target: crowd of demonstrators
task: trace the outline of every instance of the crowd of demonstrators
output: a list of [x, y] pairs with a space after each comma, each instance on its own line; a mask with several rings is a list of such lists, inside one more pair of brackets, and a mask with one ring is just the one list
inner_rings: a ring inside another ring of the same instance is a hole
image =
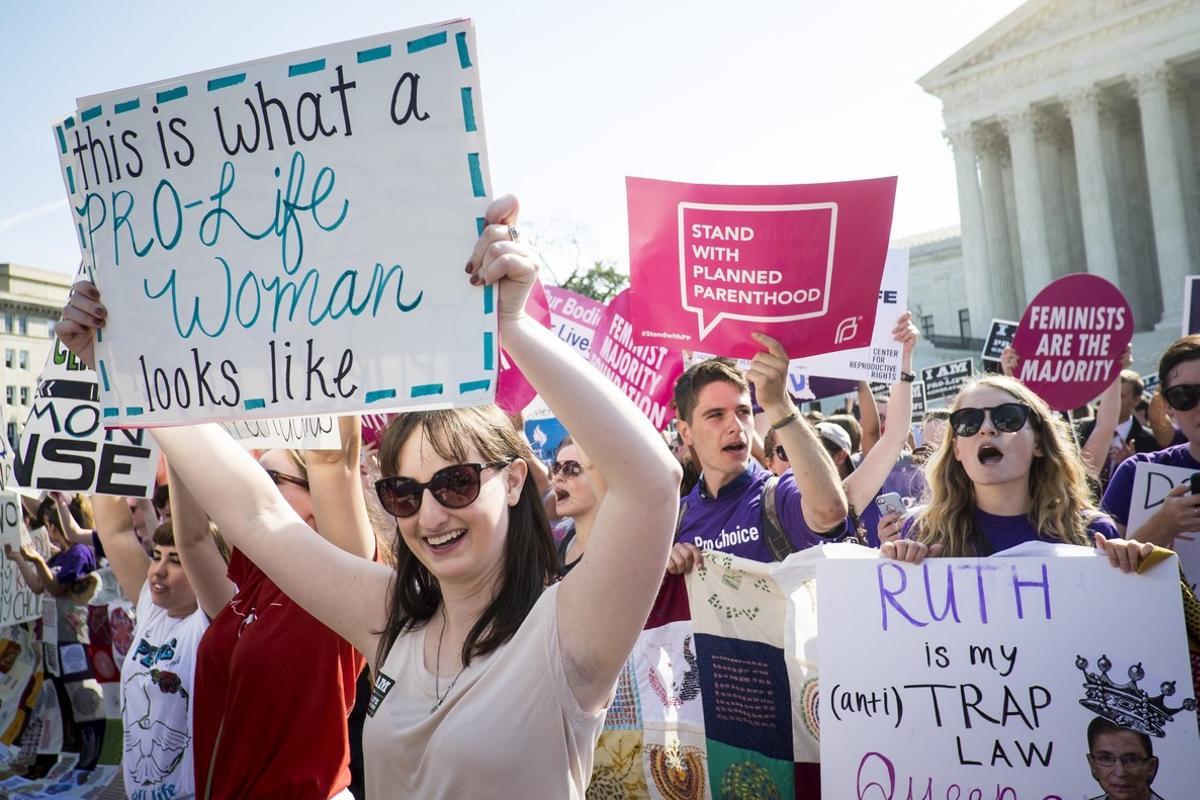
[[[286, 630], [269, 622], [287, 603], [306, 610], [373, 660], [375, 680], [363, 738], [368, 796], [582, 796], [608, 698], [657, 592], [668, 558], [681, 470], [633, 403], [551, 334], [526, 316], [523, 309], [537, 270], [535, 253], [515, 235], [516, 200], [505, 197], [493, 204], [469, 268], [472, 285], [496, 284], [500, 325], [507, 351], [604, 477], [606, 486], [582, 555], [564, 579], [531, 469], [532, 454], [503, 414], [493, 407], [403, 414], [389, 426], [380, 448], [379, 499], [398, 525], [394, 569], [371, 560], [315, 532], [326, 527], [319, 508], [315, 464], [308, 460], [312, 513], [288, 494], [305, 487], [292, 462], [264, 457], [267, 473], [216, 426], [155, 430], [172, 468], [235, 548], [228, 571], [238, 588], [201, 640], [197, 669], [196, 776], [223, 782], [234, 774], [240, 787], [213, 796], [256, 796], [243, 785], [267, 772], [274, 754], [262, 728], [286, 724], [308, 740], [286, 742], [288, 770], [304, 777], [308, 748], [320, 741], [322, 760], [337, 752], [332, 725], [297, 722], [297, 697], [308, 707], [323, 705], [310, 683], [293, 683], [318, 660], [308, 651], [306, 664], [277, 651], [256, 664], [254, 652], [237, 652], [255, 632], [313, 648], [313, 634], [293, 618]], [[58, 329], [61, 340], [86, 362], [92, 363], [94, 336], [104, 317], [95, 288], [81, 284]], [[334, 498], [341, 528], [373, 542], [353, 463], [354, 481], [342, 480]], [[245, 666], [242, 687], [256, 686], [231, 705], [228, 687], [206, 680], [207, 653], [218, 649], [227, 674]], [[314, 777], [270, 796], [329, 797], [338, 794], [337, 782], [317, 785]], [[263, 693], [286, 695], [293, 707], [263, 718]], [[225, 749], [233, 727], [257, 734]], [[205, 714], [220, 715], [214, 728], [202, 729]], [[238, 769], [258, 757], [257, 774]], [[514, 748], [528, 755], [518, 763], [508, 757]], [[499, 733], [508, 746], [491, 746]]]
[[[744, 373], [728, 358], [692, 363], [674, 386], [675, 430], [661, 436], [619, 390], [523, 311], [540, 259], [516, 231], [517, 203], [508, 196], [493, 203], [466, 270], [470, 285], [494, 285], [504, 348], [568, 431], [548, 465], [537, 461], [515, 420], [495, 406], [398, 414], [366, 449], [358, 417], [341, 418], [339, 450], [269, 450], [256, 458], [212, 424], [154, 430], [170, 468], [155, 501], [52, 496], [32, 512], [55, 546], [49, 559], [29, 547], [7, 552], [31, 588], [57, 598], [59, 651], [75, 667], [56, 680], [72, 749], [94, 767], [104, 724], [98, 684], [70, 647], [87, 645], [86, 602], [96, 592], [98, 561], [107, 558], [122, 592], [136, 607], [136, 626], [120, 679], [124, 786], [130, 797], [299, 798], [500, 796], [584, 797], [596, 743], [616, 682], [664, 580], [678, 580], [700, 564], [707, 549], [771, 563], [825, 542], [850, 540], [911, 564], [930, 557], [992, 556], [1033, 540], [1091, 546], [1124, 571], [1134, 571], [1178, 537], [1200, 529], [1200, 497], [1181, 485], [1141, 529], [1127, 531], [1134, 470], [1142, 461], [1200, 470], [1200, 336], [1185, 337], [1166, 349], [1159, 366], [1160, 391], [1138, 419], [1142, 380], [1127, 369], [1105, 390], [1095, 415], [1077, 428], [1011, 375], [978, 377], [912, 428], [912, 360], [919, 333], [906, 313], [891, 331], [901, 351], [900, 378], [882, 400], [860, 383], [855, 413], [803, 413], [787, 393], [788, 354], [775, 339], [756, 333], [757, 352]], [[94, 285], [78, 283], [57, 331], [64, 344], [89, 365], [106, 313]], [[1089, 731], [1089, 764], [1108, 765], [1124, 729]], [[562, 518], [562, 536], [552, 534], [550, 517]], [[1005, 353], [1005, 371], [1016, 370], [1015, 354]]]

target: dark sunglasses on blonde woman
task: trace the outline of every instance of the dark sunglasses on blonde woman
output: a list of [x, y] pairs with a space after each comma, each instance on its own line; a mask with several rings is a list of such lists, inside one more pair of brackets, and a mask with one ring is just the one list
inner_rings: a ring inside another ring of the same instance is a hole
[[964, 407], [952, 412], [949, 419], [950, 425], [957, 436], [970, 437], [976, 435], [983, 425], [986, 416], [990, 416], [992, 424], [996, 431], [1003, 433], [1016, 432], [1023, 428], [1029, 419], [1032, 409], [1023, 403], [1014, 402], [1001, 404], [990, 408], [978, 408]]
[[376, 491], [382, 506], [387, 512], [398, 518], [412, 517], [420, 508], [424, 492], [427, 488], [438, 503], [449, 509], [459, 509], [471, 504], [478, 497], [481, 486], [481, 472], [486, 469], [501, 469], [509, 465], [512, 461], [496, 461], [484, 463], [467, 463], [448, 466], [435, 472], [428, 482], [418, 482], [413, 479], [401, 476], [386, 477], [376, 481]]

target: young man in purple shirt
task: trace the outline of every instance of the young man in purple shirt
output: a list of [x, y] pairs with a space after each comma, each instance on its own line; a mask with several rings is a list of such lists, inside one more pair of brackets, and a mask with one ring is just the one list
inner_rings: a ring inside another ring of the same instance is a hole
[[1134, 476], [1137, 463], [1144, 462], [1195, 469], [1200, 473], [1200, 335], [1193, 334], [1175, 341], [1163, 354], [1159, 363], [1160, 390], [1169, 408], [1168, 412], [1187, 441], [1153, 453], [1139, 453], [1125, 460], [1114, 472], [1101, 503], [1102, 509], [1116, 520], [1121, 533], [1139, 540], [1170, 548], [1178, 535], [1200, 531], [1200, 495], [1191, 494], [1187, 482], [1171, 490], [1157, 511], [1137, 531], [1127, 532]]
[[744, 378], [729, 359], [710, 359], [692, 366], [681, 376], [675, 388], [679, 435], [692, 450], [703, 474], [699, 483], [682, 501], [683, 511], [667, 570], [673, 574], [687, 573], [697, 564], [702, 549], [717, 550], [763, 562], [776, 561], [764, 530], [763, 495], [767, 480], [773, 476], [750, 457], [754, 431], [749, 384], [753, 384], [756, 396], [793, 468], [779, 479], [773, 495], [778, 522], [794, 551], [822, 542], [822, 533], [843, 533], [848, 504], [833, 462], [810, 425], [799, 414], [786, 392], [788, 357], [779, 342], [765, 335], [755, 334], [756, 341], [765, 349], [755, 356]]

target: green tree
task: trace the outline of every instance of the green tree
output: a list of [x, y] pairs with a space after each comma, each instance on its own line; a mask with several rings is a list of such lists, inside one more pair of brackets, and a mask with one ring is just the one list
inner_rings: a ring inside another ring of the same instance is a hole
[[561, 287], [601, 302], [607, 302], [628, 285], [629, 277], [617, 269], [615, 263], [597, 260], [590, 269], [583, 271], [575, 269], [566, 280], [561, 283]]

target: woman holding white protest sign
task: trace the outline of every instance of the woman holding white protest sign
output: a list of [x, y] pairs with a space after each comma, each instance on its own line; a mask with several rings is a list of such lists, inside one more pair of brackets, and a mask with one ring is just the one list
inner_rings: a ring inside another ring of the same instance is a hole
[[[609, 485], [584, 557], [566, 578], [556, 584], [559, 568], [547, 521], [529, 474], [530, 451], [495, 406], [404, 414], [391, 424], [380, 449], [385, 476], [376, 486], [384, 505], [398, 520], [396, 570], [347, 553], [314, 534], [283, 501], [247, 455], [216, 426], [155, 430], [163, 449], [228, 537], [297, 602], [365, 653], [375, 654], [375, 686], [364, 736], [369, 797], [583, 797], [606, 705], [660, 587], [674, 530], [680, 468], [634, 404], [557, 338], [525, 315], [524, 304], [537, 273], [538, 255], [516, 235], [517, 202], [507, 196], [494, 202], [467, 269], [473, 286], [495, 285], [500, 332], [507, 352], [606, 477]], [[95, 290], [80, 284], [59, 326], [60, 339], [84, 359], [91, 360], [94, 331], [104, 320]]]
[[1080, 454], [1063, 420], [1021, 382], [1007, 376], [988, 376], [974, 380], [961, 390], [951, 405], [950, 434], [926, 466], [931, 494], [928, 504], [904, 523], [904, 537], [882, 545], [883, 555], [917, 563], [927, 556], [988, 556], [1031, 540], [1096, 546], [1124, 571], [1136, 570], [1153, 546], [1121, 539], [1112, 520], [1096, 510], [1089, 496]]
[[[879, 546], [879, 528], [884, 521], [893, 523], [901, 516], [899, 512], [891, 512], [881, 515], [882, 510], [875, 501], [901, 455], [908, 438], [909, 431], [906, 425], [894, 424], [886, 428], [876, 443], [864, 456], [858, 467], [851, 470], [848, 452], [846, 459], [838, 465], [849, 506], [847, 525], [848, 533], [871, 546]], [[906, 311], [898, 320], [892, 332], [893, 338], [901, 347], [900, 378], [891, 388], [888, 403], [894, 420], [908, 420], [911, 416], [913, 372], [912, 367], [913, 352], [920, 335], [919, 331], [911, 320], [911, 312]]]

